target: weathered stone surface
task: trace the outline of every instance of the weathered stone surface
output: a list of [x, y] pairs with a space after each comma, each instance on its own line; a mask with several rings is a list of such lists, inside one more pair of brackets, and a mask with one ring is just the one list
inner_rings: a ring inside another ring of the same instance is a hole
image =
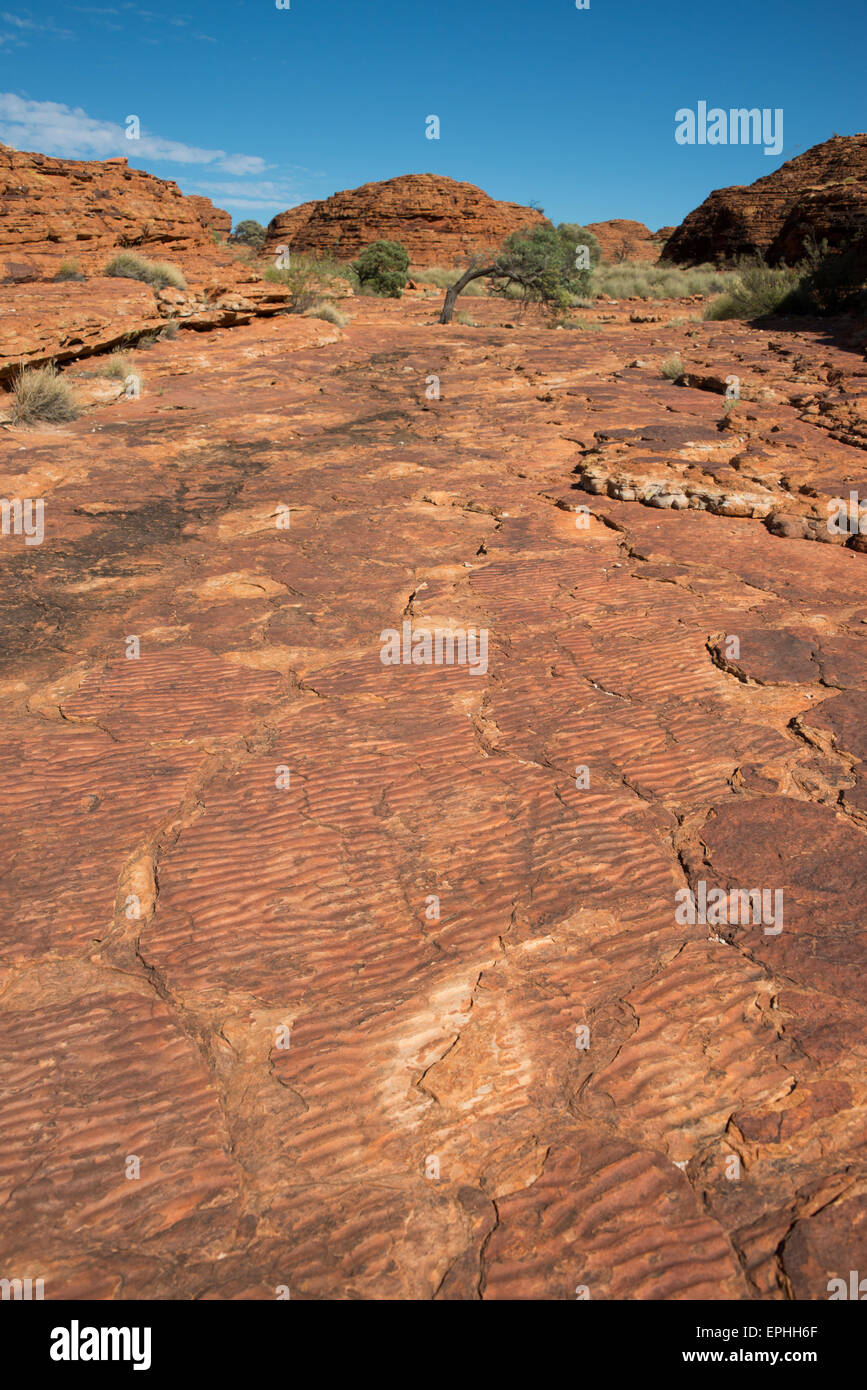
[[[760, 518], [691, 500], [752, 493], [796, 519], [817, 513], [833, 488], [863, 487], [863, 447], [839, 440], [801, 398], [856, 398], [863, 362], [816, 330], [776, 340], [740, 324], [630, 322], [628, 306], [589, 310], [596, 333], [555, 332], [507, 302], [473, 299], [474, 328], [435, 323], [439, 304], [411, 291], [402, 301], [350, 300], [347, 329], [290, 316], [185, 334], [132, 356], [142, 373], [141, 398], [96, 401], [71, 425], [0, 430], [0, 494], [46, 501], [43, 544], [1, 536], [4, 896], [0, 950], [0, 1271], [45, 1278], [47, 1298], [273, 1298], [281, 1285], [305, 1298], [542, 1299], [827, 1299], [830, 1279], [864, 1267], [865, 1085], [863, 703], [867, 677], [863, 552], [773, 534]], [[489, 666], [382, 665], [380, 634], [404, 622], [486, 627]], [[783, 932], [770, 936], [761, 923], [677, 921], [675, 894], [701, 884], [784, 892]], [[659, 367], [676, 350], [699, 385], [673, 385]], [[745, 390], [727, 422], [718, 385], [735, 372]], [[643, 479], [688, 507], [643, 505]]]
[[211, 231], [229, 231], [232, 220], [203, 196], [184, 197], [176, 184], [127, 166], [127, 160], [75, 161], [14, 150], [0, 143], [0, 266], [5, 259], [58, 260], [71, 253], [90, 265], [93, 256], [113, 247], [139, 248], [146, 253], [159, 249], [164, 255], [187, 252], [211, 243]]
[[495, 200], [474, 185], [434, 174], [411, 174], [333, 194], [330, 198], [302, 205], [277, 216], [269, 223], [266, 250], [271, 251], [284, 244], [300, 252], [319, 252], [347, 261], [376, 239], [395, 240], [405, 246], [412, 263], [419, 266], [452, 265], [480, 252], [496, 250], [510, 233], [546, 222], [545, 216], [533, 208]]
[[[20, 362], [32, 366], [51, 359], [61, 362], [112, 348], [123, 340], [142, 336], [168, 319], [197, 330], [248, 322], [253, 316], [274, 314], [290, 304], [287, 288], [261, 279], [261, 266], [247, 264], [219, 241], [231, 226], [231, 218], [203, 197], [182, 195], [176, 184], [128, 167], [123, 157], [101, 161], [71, 161], [15, 151], [0, 144], [0, 274], [4, 308], [0, 330], [0, 380], [8, 379]], [[116, 252], [131, 249], [148, 260], [167, 261], [186, 277], [187, 290], [168, 288], [154, 292], [138, 281], [105, 277], [104, 270]], [[54, 280], [63, 262], [77, 264], [76, 278]]]
[[792, 265], [802, 258], [812, 238], [818, 245], [824, 238], [832, 249], [847, 243], [863, 229], [867, 212], [867, 133], [848, 136], [835, 136], [784, 163], [779, 169], [748, 186], [735, 186], [714, 191], [667, 239], [663, 255], [665, 260], [692, 263], [764, 254], [771, 264], [783, 260]]
[[659, 234], [654, 234], [642, 223], [627, 219], [614, 219], [597, 223], [586, 224], [588, 229], [593, 232], [600, 244], [603, 261], [616, 262], [625, 260], [655, 262], [659, 259], [660, 249]]

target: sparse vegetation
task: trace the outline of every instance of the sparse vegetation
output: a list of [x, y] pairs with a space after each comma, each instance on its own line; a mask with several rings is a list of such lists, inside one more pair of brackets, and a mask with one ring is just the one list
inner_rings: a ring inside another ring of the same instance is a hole
[[477, 322], [472, 319], [470, 315], [463, 311], [460, 311], [453, 316], [455, 321], [465, 326], [478, 326]]
[[358, 277], [362, 290], [385, 297], [398, 298], [406, 286], [409, 256], [402, 244], [387, 240], [377, 240], [363, 250], [352, 266]]
[[594, 269], [593, 289], [596, 294], [605, 294], [614, 299], [638, 298], [642, 300], [682, 298], [715, 294], [727, 289], [732, 284], [732, 275], [709, 264], [685, 269], [672, 265], [641, 262], [623, 262], [616, 264], [601, 264]]
[[126, 251], [118, 254], [106, 265], [104, 273], [109, 276], [134, 279], [146, 283], [156, 290], [169, 286], [182, 290], [187, 288], [186, 280], [178, 268], [168, 263], [151, 261], [135, 253]]
[[676, 381], [682, 378], [684, 374], [684, 368], [680, 357], [677, 353], [664, 360], [661, 366], [662, 375], [667, 379], [672, 381]]
[[323, 320], [339, 327], [345, 327], [349, 321], [332, 302], [323, 301], [316, 304], [308, 310], [306, 316]]
[[249, 246], [256, 251], [261, 251], [264, 246], [267, 234], [264, 226], [253, 219], [245, 219], [235, 226], [227, 239], [231, 243]]
[[133, 365], [129, 357], [123, 352], [115, 351], [95, 368], [96, 374], [103, 377], [124, 380], [133, 370]]
[[54, 277], [55, 281], [82, 281], [86, 280], [86, 276], [81, 272], [80, 265], [76, 259], [63, 261]]
[[708, 306], [704, 317], [709, 320], [720, 320], [733, 318], [752, 319], [779, 312], [803, 312], [803, 294], [798, 295], [804, 271], [784, 266], [770, 267], [763, 260], [757, 259], [751, 262], [742, 262], [731, 279], [727, 294]]
[[74, 420], [79, 412], [74, 396], [69, 386], [59, 374], [54, 363], [49, 363], [43, 366], [34, 368], [22, 368], [14, 382], [13, 391], [14, 398], [12, 416], [14, 423], [26, 424], [39, 422], [58, 423]]
[[328, 282], [341, 278], [357, 288], [359, 283], [358, 278], [350, 266], [345, 266], [329, 257], [313, 257], [300, 254], [292, 257], [291, 267], [284, 268], [273, 265], [266, 266], [261, 272], [262, 278], [269, 282], [283, 285], [290, 290], [291, 298], [290, 312], [305, 314], [328, 292]]
[[168, 319], [160, 331], [159, 336], [160, 340], [173, 340], [177, 337], [179, 330], [179, 324], [177, 320]]
[[[544, 225], [512, 234], [504, 242], [495, 260], [487, 265], [475, 262], [447, 289], [440, 322], [450, 323], [457, 297], [473, 281], [484, 278], [488, 281], [491, 294], [512, 298], [516, 287], [524, 303], [535, 302], [543, 304], [552, 314], [562, 316], [576, 297], [586, 296], [590, 288], [594, 253], [598, 252], [598, 244], [592, 234], [574, 224], [561, 224], [556, 228]], [[586, 257], [580, 256], [578, 250], [582, 245], [587, 247]]]

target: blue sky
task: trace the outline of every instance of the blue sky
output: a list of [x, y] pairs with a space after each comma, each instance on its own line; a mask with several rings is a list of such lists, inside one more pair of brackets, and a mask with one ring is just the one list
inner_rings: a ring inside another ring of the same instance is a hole
[[[478, 184], [494, 197], [540, 204], [554, 221], [590, 222], [616, 217], [636, 218], [653, 228], [678, 222], [714, 188], [753, 181], [829, 135], [865, 131], [863, 59], [867, 29], [864, 1], [732, 0], [722, 5], [596, 0], [579, 12], [573, 0], [355, 0], [290, 0], [291, 9], [278, 10], [273, 0], [230, 0], [141, 6], [122, 0], [96, 0], [91, 4], [40, 3], [0, 13], [0, 139], [16, 146], [77, 159], [126, 154], [131, 164], [178, 182], [187, 193], [205, 193], [234, 216], [263, 220], [299, 202], [404, 173], [433, 171]], [[674, 141], [675, 111], [704, 101], [710, 106], [784, 109], [783, 153], [771, 158], [757, 145], [680, 146]], [[440, 117], [440, 140], [425, 138], [427, 116]], [[141, 119], [141, 140], [124, 136], [129, 115]]]

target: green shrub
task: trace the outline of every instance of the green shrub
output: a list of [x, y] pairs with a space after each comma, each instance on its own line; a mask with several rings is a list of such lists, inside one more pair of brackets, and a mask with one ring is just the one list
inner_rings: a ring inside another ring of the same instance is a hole
[[379, 240], [366, 247], [352, 264], [363, 290], [384, 297], [399, 298], [406, 284], [409, 261], [409, 255], [403, 246], [393, 241]]
[[571, 306], [574, 298], [586, 296], [590, 289], [592, 270], [575, 266], [578, 245], [587, 244], [592, 258], [591, 233], [586, 233], [573, 224], [561, 224], [557, 227], [538, 225], [527, 231], [513, 233], [505, 241], [495, 261], [495, 276], [492, 280], [491, 293], [509, 298], [513, 287], [520, 286], [520, 296], [525, 302], [534, 301], [544, 303], [553, 313], [561, 313]]
[[227, 239], [230, 243], [246, 245], [257, 251], [261, 250], [265, 244], [267, 233], [263, 225], [252, 219], [245, 219], [236, 225]]
[[111, 260], [105, 268], [104, 273], [109, 276], [134, 279], [146, 283], [156, 290], [169, 286], [182, 290], [187, 288], [186, 280], [180, 270], [168, 263], [151, 261], [132, 252], [121, 252]]
[[74, 420], [80, 413], [69, 385], [60, 376], [53, 362], [37, 368], [22, 368], [15, 380], [13, 388], [14, 397], [12, 414], [14, 422], [24, 424], [38, 422], [58, 423]]
[[[867, 309], [867, 233], [863, 232], [850, 243], [830, 251], [826, 242], [809, 253], [808, 265], [799, 286], [799, 297], [807, 302], [809, 307], [803, 311], [834, 314], [851, 310], [863, 312]], [[785, 311], [793, 311], [790, 300], [784, 306]]]
[[663, 360], [661, 368], [662, 375], [667, 379], [673, 381], [681, 379], [684, 374], [684, 368], [680, 357], [677, 353]]
[[[784, 266], [770, 267], [761, 259], [749, 262], [742, 262], [738, 267], [727, 294], [710, 304], [705, 313], [705, 318], [712, 321], [736, 318], [751, 319], [779, 312], [792, 312], [797, 310], [802, 274], [801, 270]], [[787, 308], [782, 307], [789, 301]]]

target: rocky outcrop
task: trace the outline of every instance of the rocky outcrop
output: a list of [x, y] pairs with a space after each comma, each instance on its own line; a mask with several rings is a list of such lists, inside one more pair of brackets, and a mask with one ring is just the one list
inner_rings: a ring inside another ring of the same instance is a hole
[[664, 259], [680, 263], [719, 261], [762, 253], [770, 263], [799, 261], [810, 242], [826, 239], [832, 249], [849, 242], [867, 220], [867, 133], [848, 136], [834, 136], [784, 164], [781, 168], [748, 186], [735, 186], [714, 191], [676, 230], [665, 244]]
[[269, 225], [266, 249], [271, 253], [282, 243], [299, 252], [327, 254], [347, 261], [376, 239], [395, 240], [405, 246], [415, 266], [451, 266], [476, 253], [496, 250], [510, 233], [547, 221], [537, 209], [495, 200], [474, 185], [434, 174], [411, 174], [336, 193], [328, 199], [305, 204], [275, 217]]
[[642, 223], [627, 219], [615, 219], [586, 225], [588, 230], [596, 236], [602, 251], [602, 259], [607, 262], [630, 261], [657, 262], [660, 249], [658, 234], [654, 234]]
[[[245, 322], [253, 315], [274, 313], [288, 306], [289, 293], [282, 285], [265, 283], [254, 269], [218, 240], [231, 229], [231, 218], [204, 197], [183, 195], [176, 184], [129, 167], [124, 157], [95, 162], [62, 160], [0, 147], [0, 378], [9, 378], [19, 363], [62, 362], [104, 350], [147, 333], [170, 317], [184, 326], [202, 329]], [[114, 252], [129, 248], [149, 260], [167, 260], [184, 274], [189, 288], [153, 291], [138, 281], [106, 278], [103, 271]], [[54, 280], [62, 262], [75, 263], [79, 278]]]
[[102, 161], [75, 161], [22, 152], [0, 144], [0, 262], [26, 263], [43, 273], [73, 255], [84, 268], [94, 267], [110, 248], [134, 248], [145, 254], [176, 257], [213, 245], [212, 231], [227, 232], [232, 224], [229, 215], [214, 207], [208, 198], [183, 195], [177, 184], [129, 167], [125, 158]]

